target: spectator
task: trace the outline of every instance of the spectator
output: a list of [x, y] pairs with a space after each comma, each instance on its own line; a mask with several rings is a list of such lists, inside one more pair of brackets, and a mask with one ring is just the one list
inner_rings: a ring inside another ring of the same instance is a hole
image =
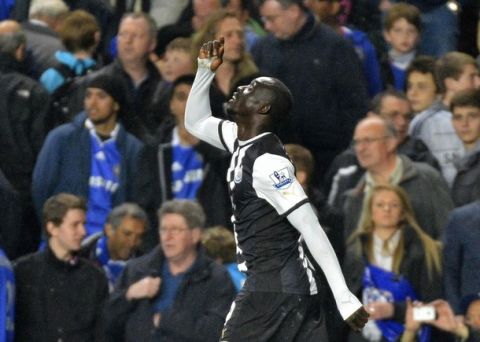
[[306, 9], [302, 0], [261, 0], [260, 9], [266, 29], [272, 34], [259, 40], [252, 50], [253, 57], [261, 72], [279, 79], [291, 90], [295, 101], [288, 122], [277, 134], [284, 143], [297, 143], [307, 148], [315, 155], [315, 174], [318, 180], [322, 179], [328, 167], [335, 156], [348, 147], [355, 124], [367, 110], [367, 92], [359, 61], [352, 46], [324, 24], [317, 24], [312, 13]]
[[203, 211], [197, 203], [188, 200], [180, 201], [166, 201], [159, 210], [159, 223], [160, 245], [143, 257], [129, 261], [118, 282], [107, 308], [108, 332], [113, 341], [147, 341], [153, 339], [179, 341], [218, 341], [227, 312], [235, 292], [234, 287], [226, 270], [205, 255], [200, 246], [201, 234], [205, 219]]
[[233, 232], [232, 231], [222, 226], [214, 226], [216, 227], [211, 227], [205, 230], [202, 235], [202, 245], [204, 248], [207, 255], [225, 267], [229, 274], [237, 292], [241, 289], [246, 278], [246, 274], [239, 270], [237, 262], [235, 261], [236, 257], [236, 244]]
[[124, 107], [124, 91], [121, 80], [114, 76], [104, 73], [91, 78], [88, 83], [84, 101], [85, 111], [78, 115], [73, 122], [62, 125], [50, 132], [40, 153], [35, 168], [33, 176], [33, 196], [38, 213], [48, 197], [61, 192], [67, 192], [88, 198], [87, 222], [86, 226], [87, 236], [103, 230], [106, 218], [112, 207], [133, 199], [133, 180], [136, 176], [138, 157], [142, 144], [134, 137], [125, 131], [122, 125], [118, 123], [118, 118]]
[[224, 37], [225, 43], [225, 52], [223, 58], [224, 61], [217, 71], [210, 93], [210, 100], [213, 114], [218, 117], [224, 117], [223, 105], [230, 97], [237, 88], [239, 86], [247, 84], [258, 75], [258, 70], [249, 53], [246, 52], [243, 25], [234, 14], [225, 10], [220, 10], [211, 16], [203, 27], [194, 37], [194, 44], [193, 51], [198, 51], [205, 42]]
[[[66, 51], [60, 50], [55, 52], [55, 57], [57, 64], [55, 67], [47, 69], [42, 75], [40, 80], [47, 90], [52, 93], [66, 82], [66, 78], [85, 74], [95, 66], [96, 62], [93, 58], [94, 52], [98, 43], [100, 33], [100, 29], [94, 17], [90, 14], [82, 10], [77, 10], [68, 14], [59, 26], [58, 32], [63, 45], [66, 47]], [[68, 75], [62, 73], [68, 70]]]
[[206, 23], [210, 15], [215, 13], [221, 9], [221, 0], [190, 0], [188, 4], [184, 9], [175, 23], [170, 25], [167, 25], [159, 29], [157, 37], [158, 43], [157, 52], [160, 56], [164, 53], [165, 49], [169, 42], [178, 37], [190, 37], [200, 30]]
[[[376, 95], [371, 102], [370, 110], [367, 115], [370, 117], [380, 117], [392, 123], [396, 130], [398, 135], [397, 151], [400, 155], [404, 155], [416, 162], [424, 162], [440, 170], [440, 168], [437, 161], [423, 142], [419, 139], [411, 137], [408, 133], [408, 128], [413, 116], [411, 107], [409, 101], [402, 92], [391, 89]], [[340, 207], [340, 202], [343, 192], [354, 187], [365, 171], [359, 164], [355, 152], [354, 146], [352, 145], [334, 159], [325, 179], [325, 192], [328, 193], [328, 202], [335, 207]]]
[[479, 70], [474, 58], [464, 53], [458, 52], [451, 52], [446, 54], [437, 60], [435, 68], [439, 89], [442, 96], [442, 103], [448, 108], [453, 97], [458, 92], [464, 90], [472, 89], [480, 87], [480, 79]]
[[406, 93], [416, 117], [410, 122], [409, 133], [413, 137], [421, 139], [427, 146], [439, 162], [442, 174], [450, 187], [456, 174], [455, 166], [453, 164], [453, 154], [461, 155], [463, 149], [461, 141], [456, 134], [451, 121], [451, 114], [438, 98], [439, 89], [436, 77], [435, 68], [435, 59], [425, 56], [419, 56], [412, 63], [407, 71], [407, 82]]
[[157, 128], [160, 128], [169, 117], [169, 105], [172, 89], [172, 85], [175, 80], [181, 76], [193, 74], [194, 70], [194, 62], [191, 53], [192, 40], [190, 38], [178, 37], [171, 41], [167, 46], [164, 56], [161, 58], [153, 52], [150, 58], [155, 64], [162, 77], [153, 96], [151, 110], [155, 111], [150, 115], [155, 118]]
[[[155, 143], [147, 145], [141, 154], [139, 166], [143, 176], [136, 179], [136, 188], [138, 192], [136, 199], [139, 204], [146, 209], [154, 225], [157, 221], [153, 218], [156, 209], [164, 202], [171, 199], [197, 199], [207, 214], [207, 226], [220, 225], [231, 226], [231, 206], [227, 186], [224, 180], [229, 164], [229, 155], [197, 139], [186, 130], [184, 122], [186, 102], [194, 79], [192, 75], [185, 75], [174, 81], [170, 99], [170, 112], [175, 118], [164, 123]], [[146, 245], [152, 247], [157, 245], [157, 236], [153, 236], [153, 231], [147, 239]]]
[[253, 1], [245, 0], [224, 0], [223, 3], [224, 8], [234, 13], [243, 26], [246, 46], [246, 50], [250, 51], [259, 38], [266, 36], [266, 32], [262, 26], [257, 20], [258, 16], [258, 10], [255, 3]]
[[62, 193], [48, 199], [45, 204], [43, 210], [45, 229], [48, 236], [48, 247], [43, 251], [28, 255], [18, 259], [14, 266], [17, 290], [16, 294], [15, 315], [15, 341], [103, 341], [102, 310], [108, 295], [108, 287], [106, 278], [101, 270], [82, 258], [77, 257], [76, 253], [80, 250], [82, 239], [85, 235], [85, 217], [86, 205], [84, 200], [74, 195]]
[[414, 307], [431, 306], [435, 309], [436, 317], [434, 321], [426, 321], [425, 324], [430, 324], [444, 331], [451, 333], [456, 337], [455, 341], [470, 342], [478, 342], [480, 339], [480, 324], [479, 320], [480, 314], [480, 295], [479, 293], [465, 297], [463, 312], [465, 315], [465, 320], [461, 317], [456, 318], [453, 313], [452, 309], [447, 301], [439, 299], [427, 304], [417, 303], [411, 303], [407, 301], [406, 322], [406, 330], [402, 337], [401, 342], [412, 342], [416, 341], [416, 334], [423, 322], [414, 320], [413, 315]]
[[404, 3], [399, 3], [391, 6], [386, 12], [383, 28], [383, 33], [385, 41], [389, 44], [388, 55], [382, 58], [382, 70], [385, 86], [393, 86], [396, 90], [405, 90], [406, 71], [416, 55], [416, 49], [420, 40], [421, 24], [420, 13], [417, 7]]
[[118, 34], [118, 56], [111, 64], [101, 69], [98, 73], [104, 73], [110, 75], [117, 75], [124, 86], [125, 92], [121, 95], [125, 100], [125, 105], [124, 112], [121, 119], [127, 131], [131, 133], [141, 140], [146, 141], [154, 134], [158, 125], [155, 117], [150, 116], [153, 112], [151, 109], [153, 95], [161, 78], [153, 63], [148, 58], [151, 52], [155, 49], [156, 43], [156, 25], [152, 18], [148, 15], [143, 13], [127, 13], [123, 17], [120, 23]]
[[406, 192], [401, 187], [386, 184], [374, 186], [369, 193], [358, 227], [349, 240], [344, 266], [347, 283], [354, 293], [360, 294], [371, 318], [362, 332], [364, 339], [356, 338], [360, 341], [379, 341], [383, 339], [394, 341], [400, 337], [403, 331], [407, 298], [415, 300], [429, 301], [440, 297], [442, 293], [441, 278], [441, 261], [440, 244], [427, 235], [416, 220], [415, 215]]
[[432, 167], [424, 163], [413, 162], [406, 155], [399, 155], [396, 149], [397, 143], [397, 134], [394, 125], [376, 117], [363, 119], [356, 127], [353, 141], [356, 154], [360, 165], [367, 170], [355, 187], [345, 193], [345, 199], [343, 208], [345, 217], [345, 231], [344, 236], [347, 240], [351, 233], [358, 225], [364, 199], [375, 185], [387, 184], [396, 185], [404, 189], [411, 201], [415, 215], [422, 229], [434, 239], [440, 239], [443, 235], [443, 230], [446, 224], [449, 212], [453, 206], [447, 185], [439, 173]]
[[62, 43], [66, 48], [66, 50], [60, 50], [55, 52], [56, 66], [47, 69], [41, 76], [40, 80], [45, 87], [52, 95], [52, 106], [50, 117], [52, 128], [64, 123], [70, 122], [77, 113], [83, 109], [83, 99], [79, 97], [78, 91], [79, 81], [75, 79], [86, 74], [95, 68], [96, 62], [93, 56], [100, 38], [100, 29], [96, 21], [94, 16], [82, 10], [75, 10], [67, 15], [60, 26], [58, 30]]
[[[22, 23], [27, 39], [27, 50], [30, 54], [31, 61], [30, 69], [32, 76], [38, 79], [43, 72], [50, 67], [56, 66], [57, 62], [54, 55], [56, 51], [65, 49], [58, 35], [57, 31], [63, 19], [70, 10], [63, 0], [44, 0], [33, 3], [29, 10], [28, 20]], [[19, 4], [23, 1], [17, 1]]]
[[453, 98], [450, 105], [452, 113], [452, 121], [455, 131], [462, 142], [464, 149], [463, 156], [454, 158], [454, 164], [457, 169], [457, 173], [452, 186], [452, 198], [456, 206], [461, 206], [472, 202], [480, 198], [480, 90], [471, 90], [459, 91]]
[[445, 229], [444, 266], [444, 283], [446, 298], [457, 315], [462, 314], [461, 303], [462, 298], [480, 289], [480, 274], [478, 271], [480, 267], [480, 259], [478, 251], [480, 244], [480, 200], [469, 204], [453, 210], [449, 218], [448, 224]]
[[14, 342], [14, 332], [15, 328], [14, 324], [15, 308], [15, 280], [13, 270], [9, 260], [2, 249], [0, 247], [0, 340], [6, 342]]
[[[25, 75], [24, 61], [26, 40], [25, 35], [18, 23], [10, 20], [0, 22], [0, 85], [0, 155], [0, 168], [16, 193], [17, 202], [20, 206], [22, 213], [11, 211], [9, 215], [19, 215], [13, 218], [19, 224], [8, 235], [5, 247], [7, 253], [12, 260], [20, 255], [34, 251], [38, 244], [41, 229], [34, 212], [31, 189], [33, 171], [37, 156], [43, 143], [46, 132], [45, 122], [48, 114], [50, 96], [38, 82]], [[21, 245], [15, 242], [21, 236]], [[6, 215], [4, 228], [7, 228]], [[9, 206], [15, 205], [12, 201]]]
[[92, 235], [83, 241], [81, 254], [87, 258], [93, 261], [104, 270], [108, 280], [110, 291], [113, 291], [114, 285], [124, 268], [128, 260], [136, 256], [139, 248], [141, 245], [143, 236], [148, 226], [148, 220], [145, 211], [135, 203], [124, 203], [112, 209], [107, 218], [104, 231]]
[[362, 69], [367, 83], [369, 96], [373, 97], [383, 89], [382, 79], [380, 73], [380, 65], [377, 58], [377, 52], [365, 33], [352, 27], [343, 26], [340, 21], [342, 16], [346, 10], [344, 1], [338, 0], [304, 0], [306, 6], [311, 9], [319, 21], [331, 26], [334, 30], [352, 43], [359, 58], [362, 63]]

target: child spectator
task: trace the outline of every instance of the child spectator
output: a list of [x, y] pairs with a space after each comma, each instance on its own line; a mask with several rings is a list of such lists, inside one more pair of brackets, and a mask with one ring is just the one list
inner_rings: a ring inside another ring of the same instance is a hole
[[416, 49], [420, 40], [421, 24], [420, 12], [417, 7], [404, 3], [399, 3], [392, 6], [386, 13], [384, 23], [384, 29], [383, 33], [385, 41], [389, 44], [388, 56], [382, 57], [382, 69], [385, 86], [392, 86], [399, 90], [404, 90], [405, 82], [406, 70], [416, 55]]
[[480, 198], [480, 90], [474, 90], [472, 89], [459, 92], [454, 96], [451, 102], [452, 120], [453, 126], [464, 147], [464, 155], [461, 157], [454, 156], [454, 164], [457, 170], [457, 173], [452, 186], [452, 198], [456, 206], [461, 206], [472, 202]]
[[411, 104], [413, 111], [416, 115], [410, 124], [409, 133], [412, 137], [421, 139], [428, 147], [440, 164], [442, 174], [450, 187], [457, 172], [453, 163], [453, 154], [461, 155], [463, 150], [462, 144], [453, 127], [451, 119], [452, 116], [447, 107], [443, 105], [439, 98], [439, 89], [436, 76], [435, 67], [435, 59], [427, 56], [418, 56], [412, 63], [407, 70], [406, 79], [407, 84], [406, 91], [407, 97]]
[[236, 244], [234, 236], [232, 232], [223, 226], [214, 226], [216, 227], [209, 228], [204, 231], [202, 235], [202, 244], [206, 251], [206, 254], [211, 258], [224, 265], [228, 272], [237, 291], [238, 292], [242, 287], [246, 277], [246, 275], [239, 270], [235, 258]]

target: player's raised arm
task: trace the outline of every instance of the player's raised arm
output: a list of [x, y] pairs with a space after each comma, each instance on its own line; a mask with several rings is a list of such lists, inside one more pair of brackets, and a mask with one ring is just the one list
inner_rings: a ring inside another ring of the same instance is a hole
[[366, 324], [369, 316], [359, 300], [350, 291], [347, 286], [335, 253], [324, 231], [318, 222], [318, 220], [309, 203], [306, 203], [288, 215], [287, 217], [290, 222], [302, 235], [311, 253], [324, 272], [335, 299], [337, 307], [342, 317], [350, 326], [354, 331], [360, 331]]
[[194, 83], [193, 84], [186, 104], [185, 125], [186, 129], [193, 135], [202, 140], [209, 143], [218, 148], [225, 149], [225, 147], [222, 143], [219, 134], [219, 127], [221, 120], [212, 116], [210, 104], [209, 93], [210, 86], [212, 81], [215, 76], [215, 72], [223, 61], [224, 41], [222, 37], [218, 40], [210, 41], [204, 44], [199, 51], [198, 60], [198, 67]]

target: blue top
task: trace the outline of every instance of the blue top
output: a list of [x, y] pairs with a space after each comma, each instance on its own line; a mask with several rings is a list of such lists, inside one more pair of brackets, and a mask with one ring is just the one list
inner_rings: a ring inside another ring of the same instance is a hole
[[[55, 57], [58, 62], [68, 67], [75, 75], [80, 76], [86, 74], [90, 70], [94, 68], [96, 64], [95, 60], [91, 58], [79, 59], [69, 52], [65, 51], [58, 51], [55, 53]], [[57, 89], [65, 83], [65, 78], [56, 68], [52, 67], [44, 71], [40, 78], [40, 82], [42, 83], [49, 93], [53, 93]]]
[[14, 314], [15, 292], [15, 283], [14, 274], [10, 263], [2, 249], [0, 249], [0, 341], [4, 341], [9, 342], [13, 341], [14, 333]]
[[157, 299], [154, 304], [154, 312], [163, 312], [168, 310], [172, 305], [175, 299], [176, 294], [179, 287], [184, 277], [185, 273], [183, 273], [176, 275], [172, 275], [169, 269], [168, 263], [164, 262], [162, 267], [162, 271], [161, 280], [162, 278], [160, 295]]
[[119, 277], [121, 273], [125, 267], [127, 261], [121, 260], [111, 260], [107, 244], [108, 240], [106, 236], [102, 236], [97, 242], [95, 250], [95, 256], [97, 260], [104, 270], [108, 280], [109, 286], [110, 291], [112, 291], [115, 283]]

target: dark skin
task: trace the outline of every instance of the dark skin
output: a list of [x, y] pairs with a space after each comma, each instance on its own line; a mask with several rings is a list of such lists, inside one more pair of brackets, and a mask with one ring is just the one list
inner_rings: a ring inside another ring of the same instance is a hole
[[[227, 109], [235, 118], [238, 128], [238, 138], [241, 140], [247, 140], [256, 136], [269, 130], [270, 124], [270, 114], [274, 98], [272, 94], [276, 92], [276, 88], [278, 84], [278, 80], [267, 77], [259, 77], [254, 80], [247, 86], [243, 86], [239, 87], [227, 104]], [[210, 68], [214, 73], [223, 62], [224, 42], [223, 37], [218, 40], [210, 41], [204, 44], [201, 48], [199, 54], [200, 59], [212, 58]], [[346, 319], [347, 324], [356, 332], [360, 332], [368, 321], [369, 315], [363, 306]]]

